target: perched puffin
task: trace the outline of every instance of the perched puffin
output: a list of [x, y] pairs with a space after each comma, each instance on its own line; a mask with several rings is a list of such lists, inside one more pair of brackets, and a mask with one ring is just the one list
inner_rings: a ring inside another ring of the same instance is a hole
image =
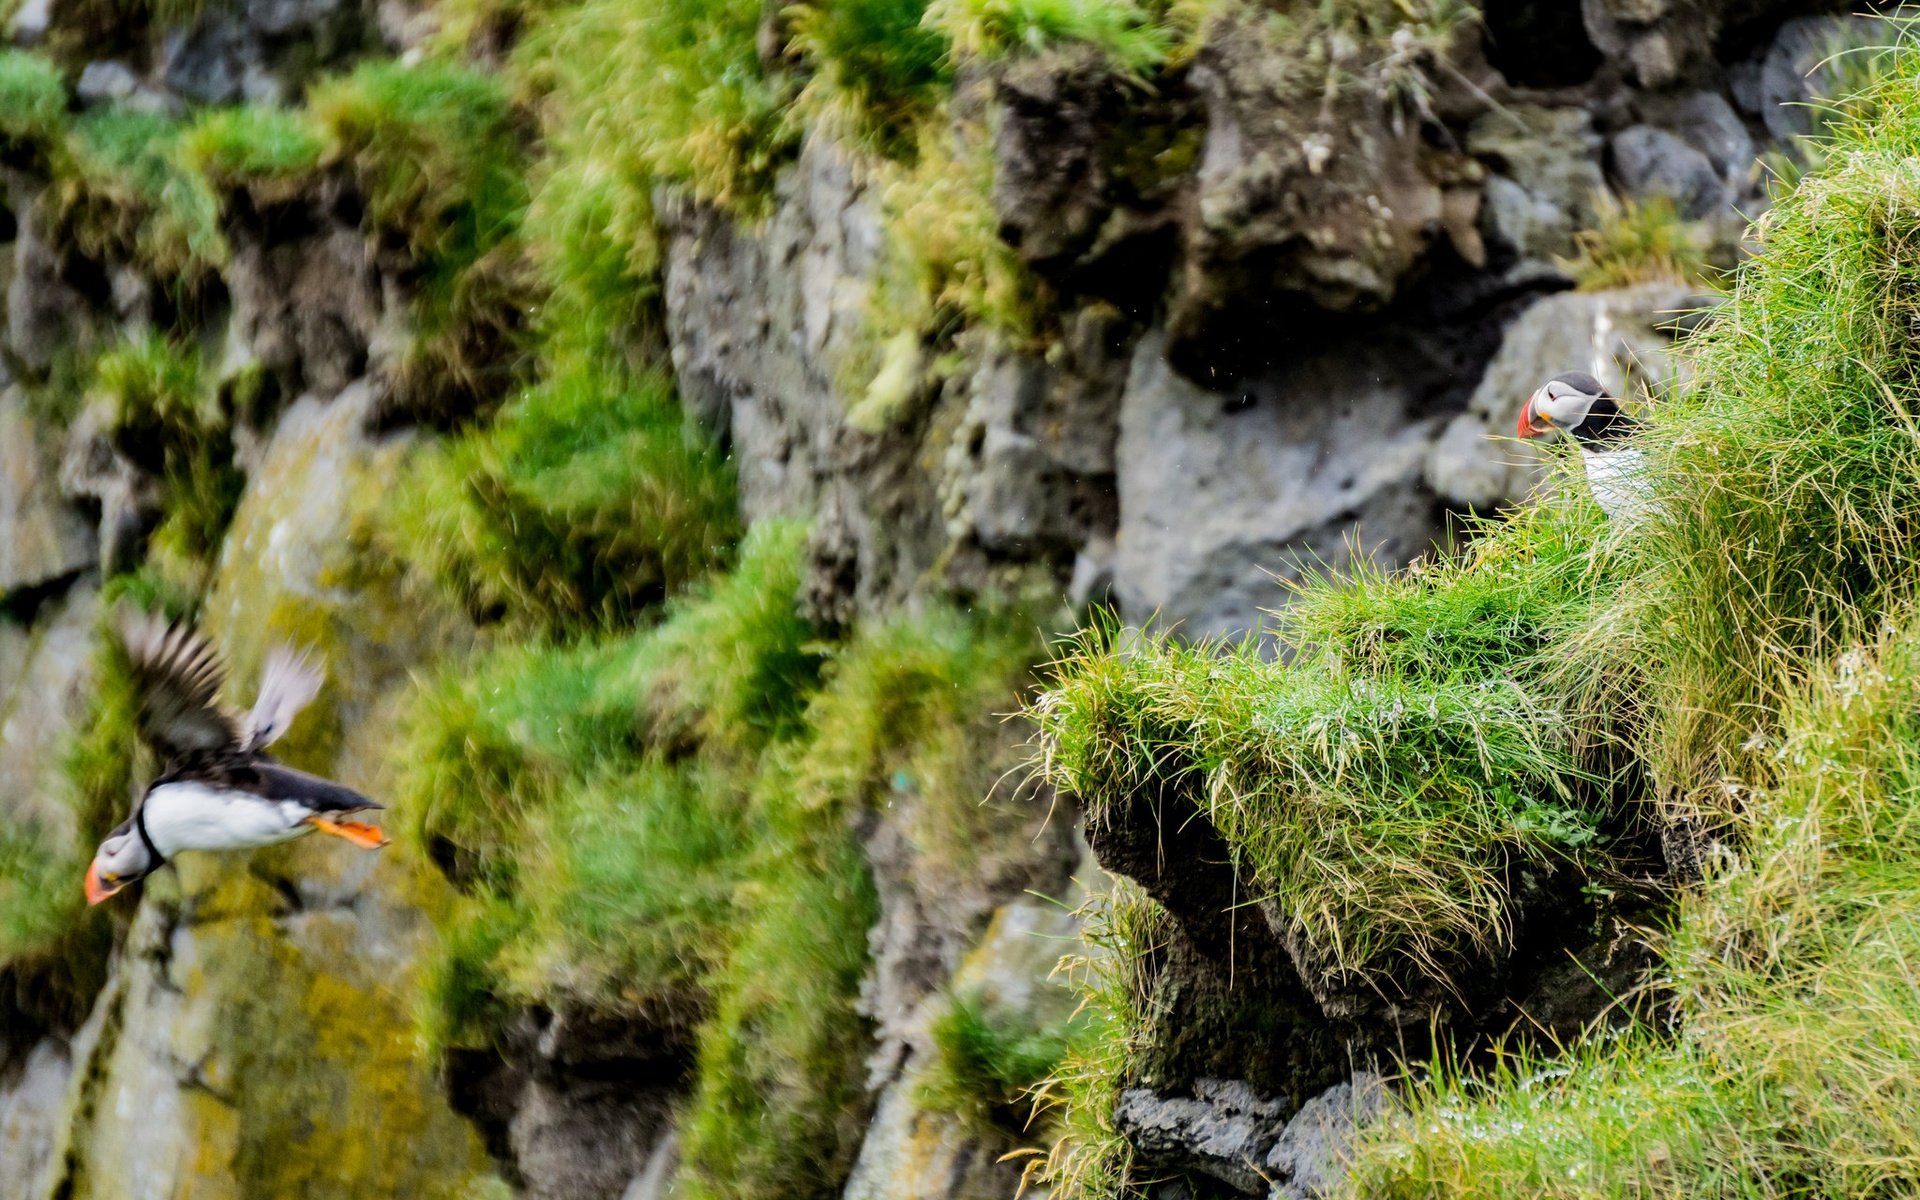
[[227, 670], [209, 642], [189, 624], [165, 622], [151, 614], [131, 614], [121, 624], [138, 691], [140, 735], [166, 764], [127, 819], [101, 842], [85, 878], [88, 903], [97, 904], [154, 871], [182, 851], [247, 849], [285, 842], [319, 829], [371, 850], [387, 843], [378, 827], [344, 819], [350, 814], [383, 807], [349, 788], [275, 762], [262, 751], [284, 733], [298, 712], [316, 696], [324, 673], [283, 644], [269, 654], [255, 708], [244, 714], [225, 707], [218, 698]]
[[1520, 438], [1545, 436], [1561, 430], [1572, 437], [1580, 449], [1589, 486], [1596, 501], [1613, 522], [1629, 523], [1644, 512], [1648, 503], [1639, 475], [1643, 461], [1642, 452], [1629, 443], [1640, 423], [1621, 410], [1618, 402], [1593, 375], [1575, 371], [1556, 375], [1533, 393], [1521, 410], [1517, 427]]

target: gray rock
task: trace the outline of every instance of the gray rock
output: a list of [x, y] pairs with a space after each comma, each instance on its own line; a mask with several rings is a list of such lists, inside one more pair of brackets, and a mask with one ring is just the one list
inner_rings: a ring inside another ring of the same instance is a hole
[[1323, 98], [1318, 89], [1301, 90], [1286, 64], [1294, 49], [1279, 42], [1273, 25], [1253, 11], [1226, 10], [1198, 54], [1190, 78], [1206, 109], [1206, 132], [1168, 316], [1169, 350], [1189, 371], [1231, 355], [1254, 358], [1253, 370], [1269, 361], [1248, 343], [1248, 294], [1273, 295], [1332, 311], [1371, 311], [1386, 305], [1443, 238], [1468, 262], [1481, 254], [1477, 224], [1481, 169], [1472, 160], [1424, 141], [1416, 122], [1398, 122], [1359, 87]]
[[1622, 65], [1629, 78], [1649, 91], [1669, 87], [1698, 66], [1709, 61], [1724, 21], [1725, 0], [1583, 0], [1582, 11], [1589, 37], [1602, 52]]
[[58, 487], [58, 461], [49, 433], [43, 431], [28, 412], [26, 394], [17, 385], [0, 390], [0, 598], [17, 589], [32, 588], [70, 575], [96, 562], [97, 548], [85, 518], [66, 502]]
[[20, 364], [36, 375], [46, 372], [60, 348], [73, 344], [88, 327], [93, 314], [87, 298], [67, 283], [61, 253], [48, 234], [54, 218], [44, 193], [25, 194], [23, 189], [10, 187], [11, 208], [20, 215], [13, 255], [13, 269], [6, 291], [7, 345]]
[[284, 103], [296, 97], [307, 82], [329, 68], [342, 65], [375, 40], [372, 6], [353, 0], [246, 0], [243, 5], [211, 7], [201, 12], [189, 25], [168, 31], [161, 45], [160, 76], [168, 90], [197, 103]]
[[[283, 394], [336, 393], [367, 368], [371, 346], [387, 319], [387, 299], [360, 231], [333, 218], [328, 193], [311, 198], [302, 220], [236, 226], [228, 232], [233, 252], [227, 276], [234, 301], [234, 331], [260, 366], [278, 378]], [[301, 231], [290, 237], [279, 231], [282, 227]]]
[[1129, 1140], [1140, 1160], [1157, 1168], [1200, 1171], [1248, 1195], [1263, 1195], [1268, 1189], [1264, 1166], [1283, 1131], [1288, 1105], [1256, 1095], [1243, 1081], [1196, 1080], [1193, 1097], [1163, 1097], [1142, 1087], [1123, 1091], [1114, 1111], [1115, 1128]]
[[55, 846], [69, 846], [79, 833], [73, 810], [64, 800], [57, 779], [62, 744], [85, 714], [92, 692], [94, 636], [101, 609], [96, 588], [79, 584], [57, 600], [43, 608], [26, 644], [1, 658], [15, 658], [16, 669], [0, 679], [0, 823], [32, 826], [47, 835]]
[[169, 31], [162, 43], [160, 79], [168, 90], [190, 101], [203, 104], [230, 104], [242, 99], [240, 58], [245, 51], [240, 27], [224, 13], [200, 18], [191, 27]]
[[0, 1085], [0, 1196], [25, 1197], [45, 1195], [48, 1173], [65, 1113], [65, 1100], [72, 1071], [70, 1053], [65, 1038], [49, 1036], [32, 1045], [18, 1074]]
[[680, 1160], [678, 1135], [676, 1130], [668, 1129], [660, 1138], [649, 1155], [641, 1172], [634, 1177], [621, 1196], [621, 1200], [669, 1200], [674, 1191], [674, 1182]]
[[1601, 142], [1586, 111], [1578, 108], [1517, 105], [1479, 117], [1469, 129], [1466, 148], [1495, 173], [1487, 181], [1483, 226], [1490, 239], [1525, 259], [1549, 259], [1572, 252], [1574, 232], [1592, 227], [1597, 219], [1595, 200], [1606, 188], [1600, 161]]
[[972, 377], [968, 410], [952, 442], [946, 464], [949, 529], [956, 537], [971, 534], [990, 554], [1017, 558], [1062, 555], [1111, 532], [1116, 515], [1113, 506], [1114, 441], [1126, 368], [1125, 355], [1115, 352], [1129, 324], [1113, 309], [1091, 309], [1071, 317], [1054, 354], [1045, 357], [993, 344]]
[[97, 554], [106, 575], [136, 567], [146, 534], [160, 514], [164, 493], [161, 481], [141, 469], [118, 450], [111, 434], [113, 417], [103, 403], [95, 402], [84, 409], [69, 431], [59, 470], [59, 483], [64, 496], [93, 503], [99, 511]]
[[126, 64], [113, 60], [91, 62], [83, 69], [75, 86], [75, 94], [83, 104], [93, 105], [122, 101], [133, 95], [139, 88], [139, 79]]
[[1667, 384], [1675, 368], [1668, 326], [1675, 315], [1710, 302], [1683, 285], [1654, 283], [1610, 292], [1557, 294], [1537, 301], [1509, 326], [1498, 352], [1487, 367], [1464, 413], [1453, 419], [1426, 455], [1425, 479], [1436, 492], [1452, 503], [1484, 510], [1530, 495], [1545, 478], [1538, 444], [1519, 440], [1513, 431], [1521, 403], [1545, 380], [1564, 370], [1588, 370], [1620, 395], [1633, 383]]
[[12, 40], [18, 45], [29, 46], [37, 44], [45, 35], [50, 26], [52, 0], [24, 0], [14, 11], [9, 26]]
[[1613, 171], [1625, 193], [1639, 197], [1666, 196], [1684, 218], [1698, 218], [1720, 206], [1725, 200], [1722, 176], [1707, 156], [1671, 132], [1641, 124], [1622, 131], [1612, 141]]
[[1401, 375], [1419, 370], [1394, 360], [1393, 353], [1340, 344], [1231, 395], [1207, 391], [1173, 371], [1161, 353], [1161, 335], [1149, 334], [1138, 347], [1122, 407], [1118, 459], [1119, 520], [1114, 587], [1127, 620], [1178, 622], [1187, 636], [1232, 635], [1252, 629], [1286, 598], [1281, 579], [1314, 568], [1341, 569], [1362, 558], [1398, 566], [1426, 551], [1441, 528], [1438, 504], [1421, 483], [1421, 467], [1437, 422], [1420, 414], [1413, 399], [1418, 382]]
[[1845, 78], [1846, 64], [1834, 57], [1859, 48], [1884, 43], [1888, 33], [1884, 23], [1869, 18], [1841, 16], [1802, 16], [1783, 22], [1759, 69], [1743, 91], [1750, 110], [1756, 110], [1771, 135], [1782, 142], [1813, 131], [1816, 116], [1809, 106], [1810, 101], [1833, 96]]
[[1695, 91], [1658, 108], [1655, 123], [1673, 132], [1690, 145], [1704, 154], [1723, 178], [1740, 183], [1755, 165], [1755, 146], [1747, 127], [1726, 97], [1711, 91]]
[[1308, 1100], [1287, 1124], [1264, 1161], [1273, 1181], [1269, 1200], [1320, 1200], [1335, 1194], [1343, 1180], [1355, 1135], [1390, 1111], [1392, 1100], [1380, 1076], [1363, 1070], [1347, 1080]]

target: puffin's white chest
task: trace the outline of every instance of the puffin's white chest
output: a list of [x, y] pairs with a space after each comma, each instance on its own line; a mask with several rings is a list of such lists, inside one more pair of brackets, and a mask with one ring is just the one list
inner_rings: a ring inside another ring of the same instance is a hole
[[155, 846], [168, 858], [183, 850], [231, 850], [248, 849], [289, 841], [312, 831], [305, 822], [311, 811], [297, 802], [263, 800], [247, 793], [211, 788], [197, 782], [183, 781], [164, 784], [153, 789], [145, 799], [144, 821]]
[[1642, 451], [1630, 447], [1601, 452], [1590, 451], [1583, 447], [1582, 452], [1586, 478], [1595, 500], [1614, 523], [1631, 523], [1644, 514], [1649, 504], [1648, 484], [1643, 472], [1644, 462]]

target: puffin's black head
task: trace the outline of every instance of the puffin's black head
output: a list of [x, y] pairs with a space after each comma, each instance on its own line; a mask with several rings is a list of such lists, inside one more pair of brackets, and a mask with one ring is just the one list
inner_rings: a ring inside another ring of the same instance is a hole
[[130, 818], [111, 831], [99, 846], [86, 874], [85, 893], [90, 906], [99, 903], [159, 868], [162, 862], [136, 827], [134, 819]]
[[1628, 436], [1638, 423], [1621, 411], [1617, 401], [1594, 376], [1581, 372], [1564, 372], [1547, 381], [1526, 402], [1519, 417], [1518, 432], [1521, 438], [1544, 436], [1557, 430], [1564, 431], [1584, 445], [1598, 448], [1619, 442]]

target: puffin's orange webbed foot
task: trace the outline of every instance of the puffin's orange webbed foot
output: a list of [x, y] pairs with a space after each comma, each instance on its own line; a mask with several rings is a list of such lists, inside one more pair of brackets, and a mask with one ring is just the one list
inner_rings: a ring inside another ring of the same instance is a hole
[[307, 823], [323, 833], [339, 837], [365, 849], [378, 849], [388, 844], [390, 840], [379, 827], [359, 822], [343, 820], [334, 821], [317, 816], [307, 818]]

